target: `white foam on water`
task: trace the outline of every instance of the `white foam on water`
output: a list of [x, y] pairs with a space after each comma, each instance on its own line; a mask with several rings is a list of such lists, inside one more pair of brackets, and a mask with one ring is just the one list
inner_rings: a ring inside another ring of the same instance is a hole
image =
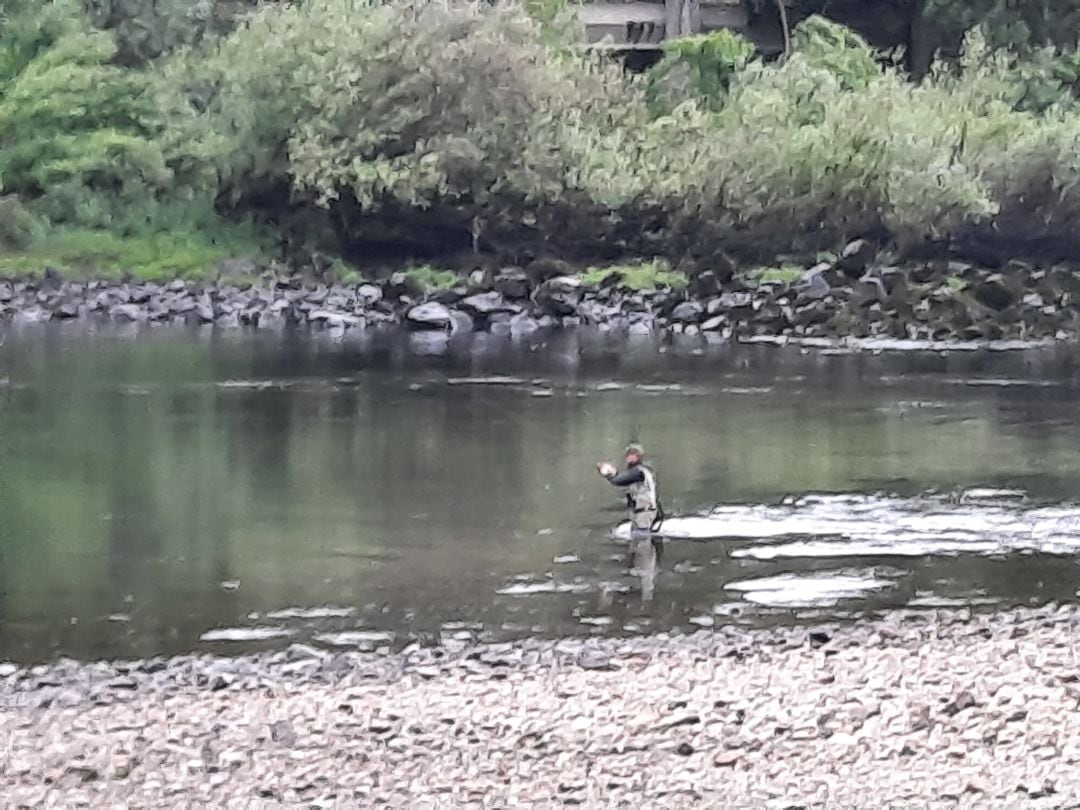
[[893, 581], [871, 574], [852, 572], [821, 572], [812, 574], [784, 574], [775, 576], [729, 582], [724, 587], [741, 593], [744, 600], [761, 605], [787, 607], [809, 607], [832, 606], [845, 599], [860, 599], [871, 593], [893, 587]]
[[946, 384], [963, 385], [973, 387], [1034, 387], [1041, 388], [1058, 387], [1063, 384], [1058, 381], [1039, 379], [993, 378], [952, 378], [941, 381]]
[[521, 377], [505, 376], [488, 376], [486, 377], [469, 377], [449, 378], [445, 381], [449, 385], [490, 385], [505, 386], [524, 385], [529, 382]]
[[311, 620], [318, 619], [347, 617], [355, 613], [355, 609], [350, 607], [323, 606], [308, 608], [291, 607], [272, 611], [265, 613], [266, 618], [274, 620], [289, 619]]
[[612, 618], [609, 616], [584, 616], [579, 618], [579, 623], [594, 626], [606, 626], [612, 624]]
[[[758, 541], [730, 551], [730, 557], [769, 560], [789, 558], [954, 556], [965, 554], [988, 555], [1010, 553], [1080, 554], [1080, 505], [1032, 506], [1021, 489], [972, 488], [956, 495], [939, 495], [904, 498], [876, 495], [805, 495], [786, 498], [780, 505], [731, 505], [718, 507], [706, 514], [667, 518], [659, 532], [671, 539]], [[618, 540], [629, 538], [629, 524], [622, 524], [613, 534]]]
[[391, 642], [393, 637], [389, 632], [369, 630], [353, 630], [328, 633], [320, 633], [313, 636], [314, 641], [336, 647], [370, 647], [374, 645], [387, 644]]
[[284, 638], [293, 635], [293, 631], [283, 627], [253, 627], [249, 628], [220, 628], [208, 631], [202, 634], [199, 641], [208, 642], [246, 642], [270, 640]]
[[999, 352], [1026, 350], [1054, 345], [1051, 339], [1028, 341], [1010, 340], [955, 341], [882, 338], [800, 338], [796, 337], [760, 335], [739, 338], [740, 343], [784, 346], [789, 345], [807, 348], [826, 349], [838, 348], [876, 352], [938, 352], [957, 351], [970, 352], [984, 350]]
[[588, 583], [579, 583], [557, 582], [553, 580], [536, 582], [516, 582], [499, 589], [495, 592], [500, 595], [519, 596], [525, 596], [548, 593], [585, 593], [592, 589]]

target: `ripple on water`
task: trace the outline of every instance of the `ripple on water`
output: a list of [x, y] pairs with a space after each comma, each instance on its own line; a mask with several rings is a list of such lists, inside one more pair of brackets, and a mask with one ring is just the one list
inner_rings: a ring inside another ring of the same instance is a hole
[[347, 607], [323, 606], [308, 608], [291, 607], [272, 611], [265, 613], [266, 618], [273, 620], [293, 619], [304, 620], [314, 620], [330, 618], [342, 618], [350, 616], [355, 612], [355, 608]]

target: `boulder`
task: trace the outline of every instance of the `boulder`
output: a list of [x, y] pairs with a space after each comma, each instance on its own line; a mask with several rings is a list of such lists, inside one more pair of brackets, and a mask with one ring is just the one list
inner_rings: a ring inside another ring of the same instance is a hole
[[360, 284], [356, 290], [356, 298], [366, 306], [370, 306], [382, 300], [383, 296], [383, 290], [375, 284]]
[[464, 310], [480, 317], [487, 317], [497, 312], [509, 311], [509, 307], [498, 292], [492, 291], [468, 296], [460, 301], [460, 307]]
[[693, 298], [700, 300], [707, 299], [717, 295], [722, 291], [722, 283], [713, 270], [706, 270], [690, 275], [688, 283], [688, 291]]
[[809, 270], [798, 280], [793, 284], [792, 288], [797, 294], [797, 298], [800, 303], [815, 301], [826, 298], [831, 293], [831, 287], [824, 277], [823, 271], [817, 267]]
[[531, 293], [532, 286], [528, 275], [519, 268], [505, 268], [496, 275], [494, 281], [494, 289], [506, 299], [511, 301], [527, 299]]
[[145, 310], [136, 304], [132, 303], [128, 304], [120, 304], [112, 307], [110, 314], [113, 319], [121, 321], [144, 321], [147, 317]]
[[349, 314], [334, 310], [324, 310], [313, 311], [308, 315], [309, 322], [321, 324], [333, 329], [343, 329], [355, 327], [362, 325], [361, 319]]
[[973, 286], [973, 294], [977, 301], [987, 307], [999, 312], [1013, 305], [1016, 301], [1016, 295], [1007, 285], [1003, 276], [999, 274], [993, 274]]
[[449, 329], [452, 325], [452, 315], [448, 307], [438, 302], [428, 302], [411, 307], [407, 312], [406, 320], [408, 327], [416, 329]]
[[704, 306], [700, 302], [693, 300], [681, 302], [672, 310], [670, 318], [673, 322], [686, 323], [698, 323], [703, 319], [705, 312]]
[[510, 322], [510, 333], [511, 337], [518, 338], [529, 336], [540, 330], [541, 327], [538, 321], [526, 313], [522, 313], [513, 317]]
[[862, 275], [877, 253], [877, 249], [874, 244], [865, 239], [857, 239], [846, 245], [837, 264], [844, 274], [851, 278], [856, 278]]

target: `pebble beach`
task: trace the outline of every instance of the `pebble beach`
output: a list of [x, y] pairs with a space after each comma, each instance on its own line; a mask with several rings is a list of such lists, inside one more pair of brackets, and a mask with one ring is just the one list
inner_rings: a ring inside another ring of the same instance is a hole
[[971, 616], [970, 612], [901, 612], [858, 624], [754, 630], [724, 628], [687, 635], [577, 641], [536, 640], [455, 650], [412, 648], [390, 655], [331, 653], [299, 645], [271, 656], [204, 657], [107, 664], [64, 662], [24, 669], [7, 664], [0, 688], [0, 791], [7, 807], [999, 807], [1080, 807], [1080, 683], [1075, 642], [1080, 610], [1069, 605]]

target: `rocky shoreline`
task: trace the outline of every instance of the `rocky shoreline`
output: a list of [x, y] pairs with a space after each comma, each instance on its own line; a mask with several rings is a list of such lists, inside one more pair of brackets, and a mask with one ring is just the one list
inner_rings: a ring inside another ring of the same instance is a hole
[[809, 268], [793, 281], [762, 273], [756, 278], [728, 271], [691, 271], [686, 289], [630, 290], [616, 271], [597, 286], [588, 286], [563, 263], [550, 261], [494, 272], [477, 270], [451, 289], [426, 291], [417, 279], [399, 271], [380, 281], [349, 285], [312, 282], [265, 272], [256, 282], [199, 282], [69, 281], [52, 270], [37, 278], [0, 281], [0, 323], [21, 324], [60, 321], [187, 325], [264, 329], [302, 327], [338, 333], [392, 324], [430, 333], [460, 334], [482, 331], [518, 339], [546, 330], [585, 326], [635, 335], [697, 335], [722, 340], [833, 340], [843, 338], [974, 342], [1071, 340], [1080, 335], [1080, 273], [1065, 265], [1040, 268], [1017, 261], [997, 270], [949, 260], [894, 267], [876, 263], [874, 248], [861, 240], [851, 244], [838, 260]]
[[435, 807], [490, 806], [865, 806], [885, 802], [923, 806], [1070, 807], [1080, 802], [1080, 679], [1074, 654], [1080, 606], [1052, 606], [973, 615], [968, 611], [900, 612], [857, 624], [751, 630], [733, 628], [626, 640], [532, 641], [458, 648], [409, 648], [393, 654], [331, 653], [299, 645], [277, 653], [232, 658], [190, 657], [123, 663], [56, 662], [39, 667], [0, 667], [0, 730], [9, 744], [0, 753], [0, 793], [11, 806], [168, 806], [260, 801], [328, 808], [342, 802], [365, 806]]

